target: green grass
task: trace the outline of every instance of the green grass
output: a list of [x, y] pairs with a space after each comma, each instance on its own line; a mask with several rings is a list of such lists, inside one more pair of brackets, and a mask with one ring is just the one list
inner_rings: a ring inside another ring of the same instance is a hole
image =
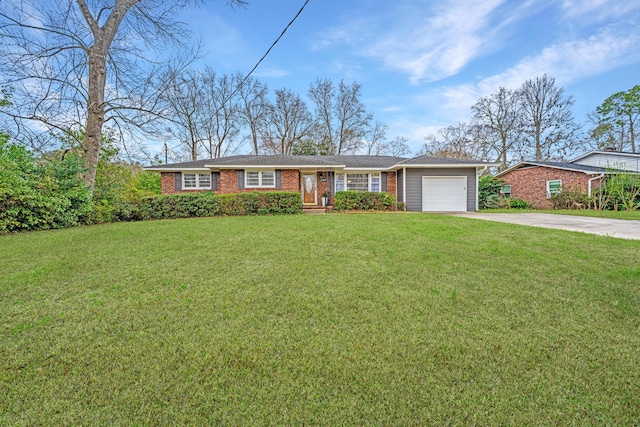
[[546, 213], [564, 215], [568, 215], [605, 218], [635, 220], [640, 220], [640, 210], [630, 211], [591, 210], [547, 210], [525, 209], [520, 210], [518, 209], [486, 209], [479, 212], [496, 213]]
[[636, 241], [436, 215], [356, 214], [221, 218], [125, 223], [0, 237], [0, 425], [442, 425], [447, 424], [632, 425], [640, 423], [640, 244]]

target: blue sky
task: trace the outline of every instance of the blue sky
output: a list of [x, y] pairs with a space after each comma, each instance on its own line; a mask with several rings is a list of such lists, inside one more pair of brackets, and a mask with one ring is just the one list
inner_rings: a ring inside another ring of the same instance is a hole
[[[356, 81], [362, 85], [363, 101], [376, 118], [389, 125], [388, 137], [405, 136], [415, 152], [423, 142], [426, 135], [452, 124], [470, 119], [470, 106], [481, 96], [495, 92], [500, 87], [517, 88], [527, 79], [546, 74], [556, 78], [556, 83], [575, 98], [574, 114], [578, 122], [586, 123], [586, 115], [613, 93], [629, 89], [640, 82], [640, 2], [628, 0], [367, 0], [311, 0], [302, 14], [254, 74], [273, 91], [285, 87], [297, 92], [305, 98], [310, 84], [318, 78], [330, 78], [336, 83], [343, 79], [348, 83]], [[232, 10], [219, 0], [185, 12], [182, 18], [189, 23], [195, 37], [202, 37], [205, 55], [200, 61], [220, 73], [248, 72], [298, 11], [305, 0], [252, 0], [247, 8]]]

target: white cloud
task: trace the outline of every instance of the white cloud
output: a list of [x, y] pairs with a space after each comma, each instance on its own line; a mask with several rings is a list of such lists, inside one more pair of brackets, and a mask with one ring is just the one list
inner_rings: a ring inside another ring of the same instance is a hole
[[590, 15], [594, 21], [601, 21], [607, 19], [625, 17], [635, 10], [640, 8], [640, 4], [636, 1], [604, 0], [563, 0], [561, 6], [565, 14], [568, 19], [584, 19], [585, 15]]
[[457, 117], [469, 116], [469, 108], [479, 97], [496, 92], [501, 87], [515, 89], [521, 86], [525, 80], [546, 74], [555, 78], [559, 85], [563, 86], [584, 78], [595, 76], [622, 66], [635, 63], [640, 60], [640, 51], [636, 48], [640, 43], [640, 31], [620, 35], [608, 27], [587, 39], [569, 41], [553, 45], [542, 50], [539, 54], [525, 58], [517, 64], [502, 73], [482, 79], [474, 83], [448, 87], [439, 92], [441, 109], [450, 113], [453, 121]]
[[382, 33], [375, 42], [365, 49], [365, 54], [378, 58], [388, 67], [406, 72], [414, 84], [421, 80], [433, 81], [442, 79], [455, 74], [474, 58], [487, 52], [484, 48], [492, 39], [494, 31], [489, 25], [492, 13], [502, 4], [503, 0], [492, 0], [470, 4], [466, 1], [450, 0], [436, 8], [430, 16], [425, 16], [425, 5], [419, 5], [412, 11], [404, 11], [406, 21], [394, 26], [388, 31]]
[[474, 59], [494, 53], [502, 47], [507, 36], [505, 29], [513, 27], [526, 17], [539, 11], [546, 6], [530, 0], [513, 5], [505, 0], [487, 0], [480, 2], [469, 2], [465, 0], [448, 0], [438, 3], [428, 0], [398, 0], [383, 10], [365, 11], [363, 16], [350, 16], [339, 26], [327, 30], [314, 41], [311, 49], [315, 51], [338, 47], [342, 49], [341, 55], [352, 53], [359, 57], [371, 58], [382, 63], [387, 69], [397, 70], [409, 76], [411, 84], [438, 81], [457, 74]]

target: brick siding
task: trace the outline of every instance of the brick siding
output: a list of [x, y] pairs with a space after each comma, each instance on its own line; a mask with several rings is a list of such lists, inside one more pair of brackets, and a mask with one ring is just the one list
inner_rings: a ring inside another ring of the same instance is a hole
[[392, 195], [396, 196], [397, 186], [397, 176], [395, 171], [389, 171], [387, 174], [387, 192]]
[[[514, 170], [500, 177], [506, 184], [511, 185], [511, 197], [524, 200], [531, 204], [534, 208], [543, 209], [548, 209], [553, 207], [551, 200], [547, 198], [546, 192], [547, 180], [562, 180], [562, 191], [579, 189], [587, 195], [588, 189], [588, 181], [592, 176], [581, 172], [538, 166]], [[592, 190], [599, 186], [600, 180], [596, 180], [592, 182]]]
[[172, 194], [176, 193], [175, 186], [175, 172], [161, 172], [161, 194]]
[[[250, 188], [238, 189], [238, 177], [237, 170], [221, 170], [219, 176], [217, 194], [226, 194], [255, 191], [276, 191], [275, 188]], [[299, 170], [293, 169], [281, 170], [281, 181], [282, 187], [279, 191], [284, 191], [301, 192], [301, 174]], [[161, 189], [163, 194], [189, 193], [209, 190], [187, 190], [175, 191], [175, 172], [161, 172]], [[320, 203], [320, 199], [324, 193], [328, 194], [333, 192], [330, 186], [329, 172], [323, 171], [317, 172], [317, 179], [318, 203]], [[393, 195], [396, 193], [397, 177], [395, 170], [387, 173], [387, 192]], [[333, 195], [328, 202], [329, 206], [334, 204]]]

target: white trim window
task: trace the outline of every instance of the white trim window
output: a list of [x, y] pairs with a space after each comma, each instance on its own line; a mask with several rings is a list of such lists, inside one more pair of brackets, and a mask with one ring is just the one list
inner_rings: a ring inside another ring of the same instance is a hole
[[211, 173], [182, 173], [182, 188], [185, 190], [190, 190], [211, 189]]
[[365, 192], [381, 192], [381, 172], [355, 172], [353, 173], [336, 173], [335, 178], [335, 192], [347, 190]]
[[245, 171], [245, 188], [276, 188], [276, 174], [274, 169], [270, 171]]
[[511, 185], [507, 184], [501, 186], [500, 193], [503, 197], [508, 198], [512, 197], [511, 196]]
[[551, 197], [555, 194], [560, 193], [562, 190], [562, 180], [558, 179], [559, 180], [548, 180], [546, 183], [546, 188], [547, 198]]

